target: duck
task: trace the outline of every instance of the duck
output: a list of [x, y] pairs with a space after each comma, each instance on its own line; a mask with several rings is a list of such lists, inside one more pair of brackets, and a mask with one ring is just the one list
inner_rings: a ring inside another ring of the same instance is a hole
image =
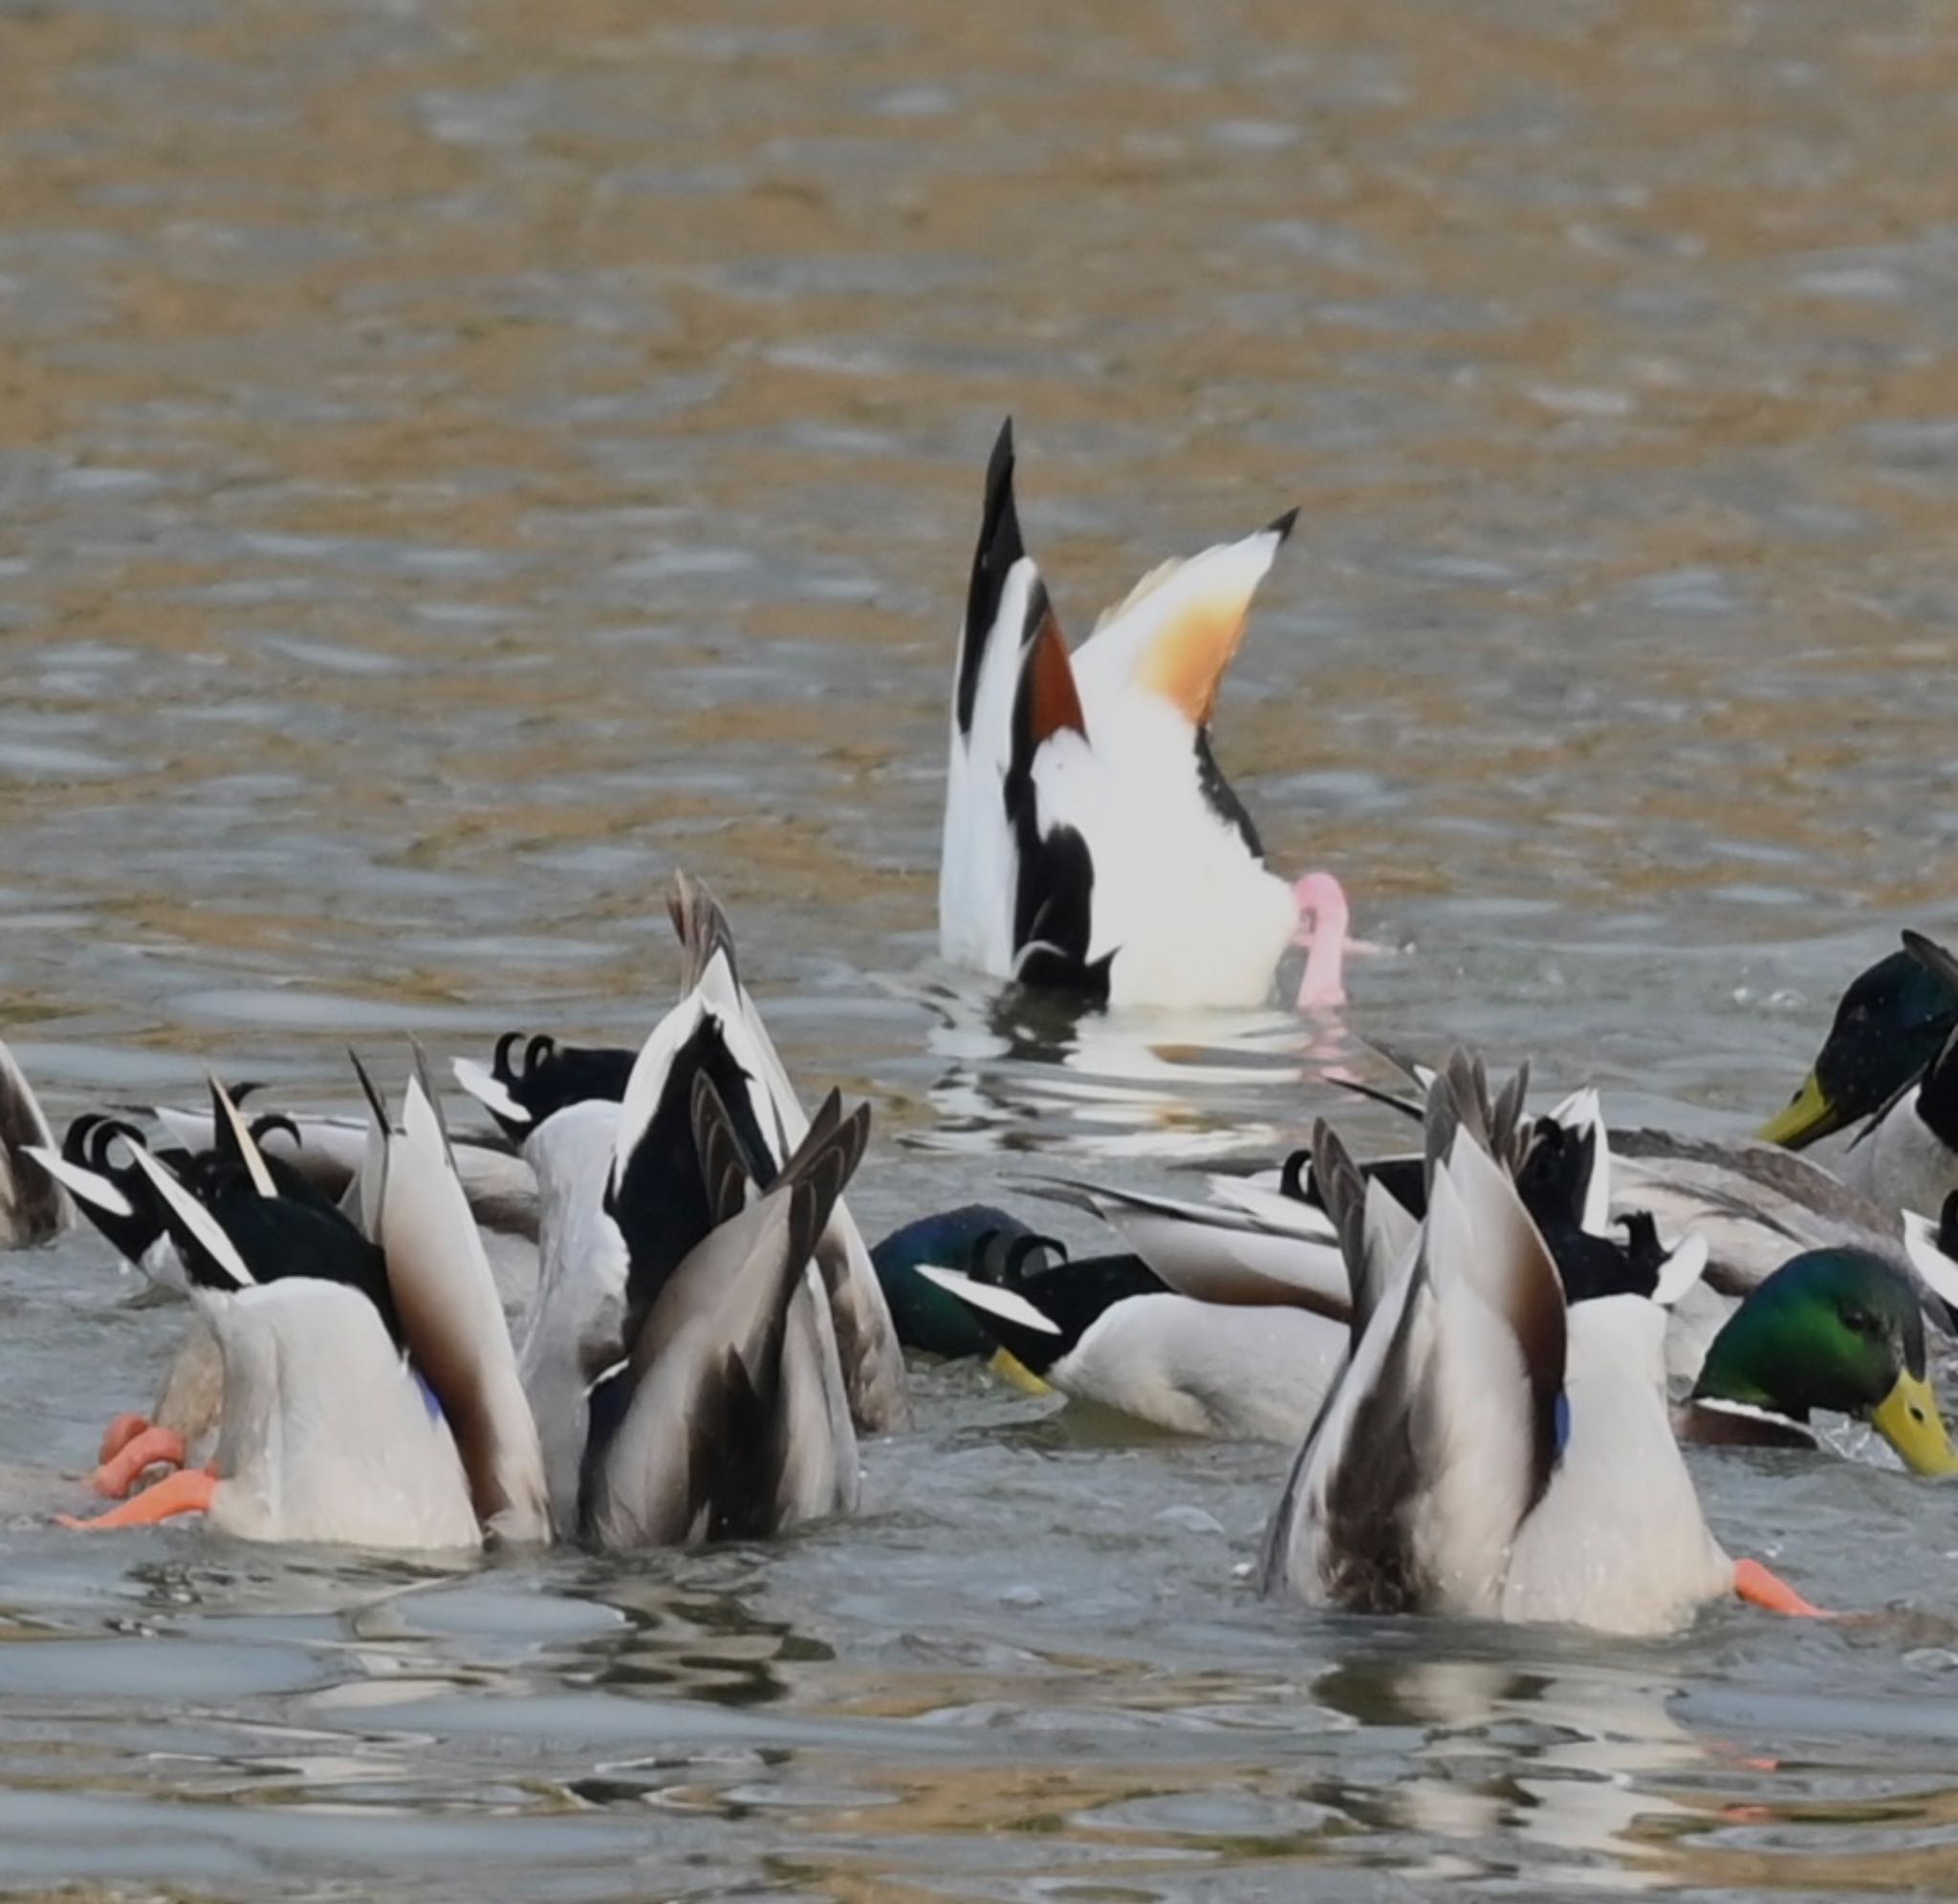
[[1818, 1611], [1754, 1561], [1733, 1562], [1708, 1528], [1667, 1416], [1663, 1348], [1666, 1308], [1686, 1280], [1658, 1283], [1650, 1295], [1614, 1294], [1569, 1305], [1554, 1261], [1516, 1187], [1516, 1153], [1489, 1103], [1466, 1089], [1468, 1068], [1452, 1060], [1429, 1084], [1425, 1097], [1426, 1214], [1417, 1222], [1378, 1178], [1368, 1180], [1323, 1122], [1314, 1130], [1313, 1156], [1350, 1274], [1354, 1300], [1347, 1360], [1297, 1456], [1267, 1528], [1260, 1571], [1264, 1591], [1313, 1605], [1378, 1614], [1418, 1613], [1572, 1626], [1620, 1634], [1657, 1634], [1684, 1627], [1703, 1605], [1735, 1594], [1792, 1612]]
[[1752, 1290], [1715, 1335], [1674, 1426], [1682, 1440], [1705, 1444], [1815, 1449], [1818, 1440], [1809, 1418], [1815, 1410], [1841, 1414], [1871, 1424], [1914, 1473], [1942, 1476], [1958, 1468], [1929, 1371], [1924, 1309], [1917, 1288], [1890, 1261], [1854, 1245], [1801, 1251]]
[[1841, 995], [1827, 1038], [1787, 1106], [1765, 1123], [1757, 1134], [1762, 1141], [1799, 1151], [1884, 1113], [1946, 1049], [1958, 1027], [1958, 968], [1947, 950], [1921, 933], [1905, 931], [1902, 947], [1862, 971]]
[[1008, 418], [990, 458], [954, 681], [939, 897], [943, 955], [994, 978], [1110, 1006], [1259, 1006], [1274, 996], [1281, 962], [1302, 947], [1307, 957], [1292, 999], [1305, 1009], [1341, 1003], [1346, 896], [1331, 873], [1291, 883], [1271, 869], [1256, 825], [1218, 766], [1210, 737], [1218, 688], [1243, 637], [1251, 601], [1296, 522], [1294, 509], [1250, 535], [1152, 570], [1071, 654], [1041, 573], [1023, 542], [1014, 491], [1015, 449]]
[[222, 1085], [212, 1085], [224, 1139], [215, 1161], [186, 1180], [137, 1142], [132, 1166], [154, 1191], [190, 1287], [222, 1356], [224, 1401], [215, 1457], [207, 1467], [185, 1466], [96, 1520], [68, 1523], [93, 1529], [135, 1526], [200, 1512], [212, 1528], [241, 1539], [443, 1550], [551, 1538], [540, 1449], [483, 1246], [455, 1170], [439, 1109], [419, 1056], [396, 1129], [364, 1070], [356, 1067], [373, 1111], [371, 1160], [358, 1186], [359, 1222], [303, 1180], [280, 1182]]
[[[531, 1172], [512, 1147], [514, 1140], [484, 1132], [450, 1132], [449, 1146], [458, 1178], [479, 1227], [499, 1237], [534, 1241], [536, 1234], [536, 1187]], [[364, 1117], [283, 1111], [258, 1118], [260, 1146], [270, 1162], [284, 1162], [330, 1199], [346, 1198], [360, 1173], [370, 1128]], [[145, 1112], [176, 1149], [195, 1155], [210, 1152], [218, 1140], [213, 1113], [185, 1106], [153, 1105]], [[234, 1093], [241, 1100], [257, 1087], [242, 1086]]]
[[[59, 1183], [87, 1221], [116, 1249], [124, 1271], [142, 1276], [148, 1298], [192, 1293], [181, 1252], [171, 1235], [166, 1204], [133, 1154], [142, 1150], [185, 1185], [229, 1188], [242, 1171], [250, 1183], [254, 1169], [293, 1202], [331, 1224], [339, 1213], [312, 1178], [265, 1147], [276, 1133], [293, 1129], [290, 1120], [275, 1113], [239, 1120], [239, 1101], [250, 1087], [232, 1093], [211, 1079], [212, 1114], [202, 1129], [210, 1140], [197, 1149], [177, 1145], [151, 1147], [139, 1127], [121, 1117], [88, 1112], [70, 1121], [59, 1153], [36, 1144], [25, 1153], [49, 1180]], [[124, 1411], [105, 1428], [91, 1482], [98, 1494], [122, 1499], [154, 1465], [182, 1466], [215, 1434], [223, 1407], [223, 1364], [216, 1337], [200, 1307], [146, 1413]], [[276, 1251], [260, 1263], [262, 1280], [284, 1274], [287, 1258]], [[385, 1300], [382, 1277], [371, 1265], [364, 1272], [371, 1293]], [[250, 1205], [240, 1204], [239, 1222], [254, 1221]], [[249, 1142], [253, 1164], [247, 1167], [245, 1145]]]
[[[821, 1250], [838, 1199], [868, 1143], [868, 1106], [846, 1113], [833, 1091], [777, 1169], [758, 1144], [759, 1126], [748, 1108], [724, 1096], [710, 1066], [677, 1063], [677, 1042], [656, 1032], [642, 1050], [623, 1108], [610, 1195], [629, 1255], [622, 1353], [591, 1383], [577, 1525], [588, 1546], [621, 1550], [774, 1536], [855, 1510], [859, 1486], [859, 1457], [835, 1319], [834, 1283], [844, 1267]], [[680, 1105], [689, 1106], [691, 1162], [682, 1159], [670, 1141]]]
[[[663, 1051], [700, 1033], [708, 1021], [728, 1054], [717, 1078], [726, 1099], [749, 1123], [749, 1140], [758, 1158], [778, 1159], [797, 1148], [810, 1123], [751, 995], [741, 979], [731, 925], [707, 886], [682, 871], [671, 880], [666, 910], [682, 950], [681, 1001], [652, 1035]], [[461, 1057], [452, 1065], [457, 1083], [485, 1106], [522, 1153], [541, 1184], [537, 1138], [574, 1106], [624, 1105], [648, 1049], [562, 1045], [545, 1033], [526, 1040], [520, 1031], [500, 1038], [490, 1068]], [[818, 1253], [854, 1425], [863, 1435], [889, 1434], [908, 1424], [909, 1407], [902, 1346], [863, 1236], [840, 1197], [831, 1208]], [[577, 1195], [563, 1201], [566, 1174], [591, 1175], [605, 1154], [602, 1112], [586, 1111], [583, 1136], [574, 1145], [569, 1125], [559, 1125], [547, 1197], [557, 1196], [564, 1212], [588, 1207]], [[685, 1170], [687, 1142], [684, 1099], [666, 1137]], [[552, 1331], [576, 1332], [583, 1325], [566, 1321], [562, 1296], [549, 1305]], [[619, 1250], [600, 1231], [595, 1246], [611, 1252], [605, 1279], [617, 1291]], [[540, 1260], [548, 1275], [555, 1248], [539, 1223]], [[540, 1291], [536, 1314], [548, 1310]]]
[[[1835, 1164], [1843, 1179], [1883, 1205], [1918, 1212], [1936, 1209], [1958, 1185], [1958, 1022], [1954, 1022], [1942, 1046], [1862, 1124]], [[1946, 947], [1920, 934], [1905, 932], [1905, 951], [1949, 993], [1958, 995], [1958, 959]]]
[[965, 1271], [924, 1264], [920, 1276], [960, 1301], [1013, 1362], [1072, 1401], [1092, 1404], [1174, 1434], [1212, 1439], [1296, 1442], [1316, 1413], [1344, 1351], [1346, 1328], [1324, 1314], [1282, 1301], [1242, 1303], [1207, 1300], [1179, 1291], [1132, 1252], [1072, 1261], [1058, 1241], [1032, 1233], [1013, 1237], [996, 1234]]
[[76, 1222], [76, 1208], [62, 1185], [40, 1169], [23, 1167], [33, 1152], [53, 1147], [52, 1132], [33, 1090], [5, 1041], [0, 1039], [0, 1248], [33, 1247], [51, 1243]]
[[1009, 1244], [1036, 1234], [1024, 1221], [994, 1204], [971, 1203], [920, 1217], [900, 1225], [871, 1247], [871, 1261], [903, 1348], [942, 1360], [991, 1357], [997, 1349], [995, 1339], [967, 1303], [922, 1273], [927, 1266], [962, 1270], [1002, 1238]]

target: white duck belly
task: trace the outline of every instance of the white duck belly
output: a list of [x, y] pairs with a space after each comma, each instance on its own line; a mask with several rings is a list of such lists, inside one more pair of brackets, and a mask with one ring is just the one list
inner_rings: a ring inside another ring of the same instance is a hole
[[1308, 1430], [1346, 1352], [1348, 1329], [1302, 1309], [1218, 1305], [1172, 1294], [1148, 1294], [1118, 1302], [1094, 1322], [1072, 1351], [1044, 1372], [1051, 1385], [1071, 1396], [1096, 1402], [1173, 1431], [1194, 1436], [1296, 1442]]
[[1700, 1604], [1732, 1591], [1734, 1565], [1709, 1533], [1667, 1417], [1664, 1387], [1664, 1311], [1641, 1297], [1620, 1296], [1580, 1303], [1569, 1310], [1565, 1381], [1570, 1435], [1545, 1495], [1516, 1533], [1505, 1580], [1500, 1610], [1505, 1620], [1568, 1623], [1629, 1635], [1669, 1632], [1688, 1622]]
[[1071, 826], [1085, 839], [1094, 864], [1090, 962], [1113, 953], [1108, 994], [1112, 1006], [1254, 1006], [1270, 1000], [1279, 961], [1297, 930], [1297, 910], [1290, 888], [1252, 854], [1233, 826], [1209, 805], [1199, 783], [1191, 728], [1151, 695], [1124, 696], [1117, 719], [1091, 721], [1092, 746], [1067, 735], [1044, 748], [1034, 768], [1041, 829]]
[[466, 1548], [481, 1545], [466, 1477], [447, 1425], [389, 1338], [371, 1302], [349, 1287], [312, 1279], [293, 1278], [211, 1299], [207, 1306], [224, 1356], [226, 1404], [209, 1520], [214, 1527], [241, 1538], [407, 1548]]

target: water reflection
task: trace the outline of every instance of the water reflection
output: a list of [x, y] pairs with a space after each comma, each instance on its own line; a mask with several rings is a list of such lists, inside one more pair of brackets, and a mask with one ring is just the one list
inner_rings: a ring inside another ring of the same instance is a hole
[[1618, 1890], [1675, 1886], [1680, 1878], [1663, 1854], [1681, 1828], [1700, 1822], [1698, 1811], [1666, 1793], [1665, 1781], [1708, 1765], [1709, 1749], [1672, 1716], [1673, 1685], [1579, 1660], [1565, 1674], [1497, 1658], [1421, 1656], [1400, 1650], [1348, 1660], [1315, 1683], [1315, 1694], [1369, 1727], [1412, 1728], [1418, 1736], [1390, 1788], [1373, 1795], [1367, 1807], [1373, 1828], [1410, 1832], [1433, 1845], [1432, 1875], [1451, 1874], [1467, 1863], [1494, 1872], [1521, 1858], [1534, 1879]]
[[[673, 969], [655, 894], [676, 861], [714, 881], [794, 1071], [872, 1093], [881, 1115], [863, 1199], [887, 1221], [990, 1193], [1000, 1149], [1159, 1165], [1289, 1147], [1355, 1054], [1351, 1028], [1430, 1050], [1460, 1035], [1605, 1085], [1632, 1119], [1735, 1118], [1777, 1101], [1841, 980], [1950, 902], [1953, 581], [1958, 185], [1947, 162], [1958, 40], [1928, 7], [1379, 5], [990, 11], [871, 0], [680, 22], [607, 0], [297, 0], [276, 11], [108, 0], [0, 13], [1, 702], [0, 1028], [67, 1114], [86, 1098], [194, 1089], [203, 1059], [345, 1109], [348, 1031], [644, 1027]], [[1416, 1872], [1497, 1895], [1670, 1883], [1733, 1895], [1946, 1889], [1952, 1855], [1947, 1539], [1919, 1495], [1836, 1471], [1711, 1473], [1722, 1525], [1801, 1554], [1832, 1601], [1906, 1604], [1910, 1618], [1844, 1638], [1712, 1621], [1650, 1656], [1423, 1631], [1390, 1639], [1258, 1606], [1234, 1584], [1277, 1486], [1283, 1451], [1088, 1445], [953, 1370], [930, 1377], [915, 1439], [866, 1448], [868, 1511], [853, 1527], [777, 1549], [613, 1568], [570, 1555], [435, 1574], [359, 1556], [250, 1552], [185, 1529], [77, 1547], [44, 1523], [113, 1408], [153, 1387], [181, 1319], [120, 1307], [100, 1260], [78, 1242], [6, 1264], [0, 1407], [10, 1610], [0, 1667], [0, 1880], [25, 1886], [458, 1895], [1235, 1896], [1399, 1890]], [[946, 681], [985, 445], [1013, 410], [1071, 626], [1157, 561], [1297, 496], [1304, 514], [1223, 700], [1218, 748], [1282, 864], [1339, 871], [1364, 933], [1416, 948], [1354, 971], [1348, 1018], [1066, 1019], [969, 990], [930, 964]]]
[[905, 1140], [919, 1150], [957, 1153], [1061, 1149], [1106, 1158], [1199, 1158], [1270, 1151], [1286, 1143], [1294, 1124], [1272, 1122], [1273, 1109], [1323, 1102], [1329, 1081], [1364, 1061], [1363, 1049], [1342, 1016], [1258, 1012], [1083, 1009], [1023, 990], [934, 982], [918, 986], [915, 995], [931, 1014], [927, 1049], [942, 1065], [929, 1091], [934, 1121]]

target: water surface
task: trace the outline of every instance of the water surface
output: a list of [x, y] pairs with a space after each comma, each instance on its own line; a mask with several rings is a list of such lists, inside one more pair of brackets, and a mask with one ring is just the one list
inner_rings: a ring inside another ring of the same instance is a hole
[[[1198, 1159], [1270, 1155], [1307, 1129], [1360, 1032], [1433, 1049], [1456, 1035], [1606, 1089], [1620, 1114], [1739, 1130], [1787, 1091], [1840, 984], [1907, 922], [1952, 927], [1958, 195], [1948, 162], [1958, 39], [1930, 5], [1132, 7], [754, 1], [687, 13], [599, 0], [75, 4], [0, 7], [0, 1023], [64, 1116], [104, 1097], [188, 1093], [210, 1063], [313, 1106], [352, 1108], [342, 1049], [474, 1050], [507, 1026], [636, 1039], [671, 994], [661, 884], [681, 864], [714, 883], [795, 1074], [872, 1098], [879, 1134], [857, 1201], [872, 1230], [1043, 1161], [1159, 1181]], [[1259, 1603], [1243, 1581], [1285, 1454], [1118, 1439], [952, 1371], [924, 1379], [917, 1435], [871, 1449], [864, 1518], [772, 1548], [633, 1561], [524, 1557], [464, 1572], [169, 1533], [78, 1542], [47, 1526], [107, 1414], [147, 1396], [179, 1319], [127, 1305], [98, 1245], [81, 1238], [3, 1265], [0, 1884], [122, 1896], [1070, 1898], [1612, 1894], [1846, 1897], [1949, 1888], [1958, 1866], [1956, 1542], [1943, 1494], [1873, 1469], [1725, 1460], [1699, 1470], [1719, 1531], [1876, 1623], [1823, 1630], [1722, 1611], [1666, 1645], [1312, 1618]], [[1008, 1012], [934, 961], [933, 886], [947, 684], [986, 447], [1004, 413], [1019, 420], [1024, 518], [1074, 632], [1155, 561], [1303, 507], [1223, 703], [1217, 745], [1285, 868], [1334, 867], [1376, 941], [1346, 1021], [1143, 1016], [1074, 1028]]]

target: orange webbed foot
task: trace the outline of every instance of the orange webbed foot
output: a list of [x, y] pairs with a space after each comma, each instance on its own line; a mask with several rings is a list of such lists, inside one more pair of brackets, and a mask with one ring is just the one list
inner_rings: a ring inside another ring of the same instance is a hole
[[123, 1442], [114, 1456], [105, 1459], [93, 1474], [92, 1483], [98, 1493], [116, 1500], [125, 1498], [146, 1468], [162, 1464], [181, 1469], [188, 1459], [184, 1438], [174, 1430], [146, 1425], [141, 1432]]
[[1811, 1603], [1763, 1564], [1752, 1559], [1741, 1559], [1734, 1566], [1734, 1590], [1742, 1600], [1769, 1611], [1796, 1617], [1836, 1618], [1835, 1614]]
[[98, 1458], [100, 1463], [110, 1462], [127, 1444], [151, 1428], [152, 1424], [148, 1417], [134, 1413], [124, 1413], [113, 1417], [102, 1436]]
[[152, 1525], [182, 1514], [209, 1511], [218, 1482], [215, 1475], [207, 1469], [186, 1468], [174, 1473], [148, 1489], [94, 1519], [57, 1515], [57, 1524], [76, 1530], [99, 1530]]

